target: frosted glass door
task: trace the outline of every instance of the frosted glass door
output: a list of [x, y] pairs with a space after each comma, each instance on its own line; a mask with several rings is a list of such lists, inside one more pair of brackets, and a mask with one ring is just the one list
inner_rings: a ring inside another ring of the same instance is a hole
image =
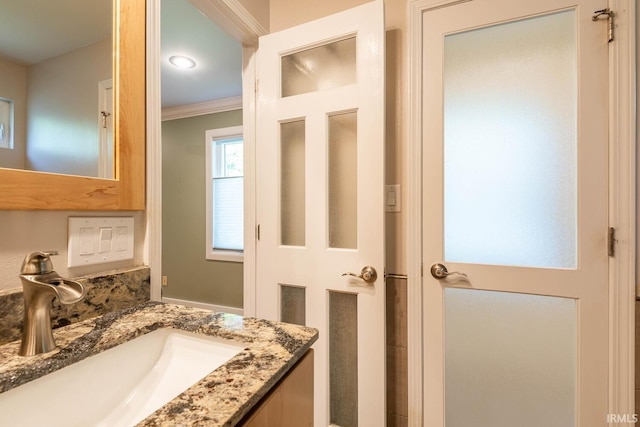
[[[608, 260], [606, 240], [608, 227], [607, 32], [591, 20], [592, 12], [602, 7], [595, 1], [540, 0], [536, 2], [484, 0], [446, 4], [425, 12], [422, 21], [422, 74], [423, 223], [422, 248], [423, 254], [424, 424], [431, 427], [600, 426], [605, 422], [607, 409], [608, 335]], [[429, 273], [436, 264], [443, 264], [450, 274]]]
[[[259, 87], [256, 117], [257, 220], [260, 232], [256, 257], [256, 317], [313, 326], [319, 330], [319, 339], [314, 345], [314, 426], [367, 427], [381, 425], [385, 417], [384, 268], [384, 19], [382, 0], [377, 0], [323, 19], [261, 37], [257, 59]], [[345, 273], [359, 274], [365, 265], [377, 269], [378, 276], [373, 284]]]

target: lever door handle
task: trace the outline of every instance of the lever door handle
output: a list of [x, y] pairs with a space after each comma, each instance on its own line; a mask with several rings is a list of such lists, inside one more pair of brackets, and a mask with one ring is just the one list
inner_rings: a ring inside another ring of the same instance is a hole
[[440, 263], [436, 263], [432, 265], [430, 270], [433, 277], [439, 280], [444, 279], [451, 275], [460, 275], [465, 277], [469, 277], [465, 273], [457, 272], [449, 272], [445, 265]]
[[377, 273], [374, 267], [370, 266], [366, 266], [362, 268], [362, 269], [360, 274], [350, 273], [352, 272], [343, 273], [342, 276], [352, 276], [361, 279], [365, 282], [370, 284], [375, 282], [377, 278]]

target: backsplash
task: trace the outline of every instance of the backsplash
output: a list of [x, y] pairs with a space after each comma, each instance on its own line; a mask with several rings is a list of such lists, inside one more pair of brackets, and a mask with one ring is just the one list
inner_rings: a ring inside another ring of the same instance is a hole
[[[59, 327], [101, 315], [105, 313], [131, 307], [150, 300], [150, 270], [147, 266], [128, 269], [106, 272], [73, 279], [83, 284], [86, 290], [86, 296], [82, 301], [69, 305], [61, 305], [56, 298], [52, 304], [51, 313], [52, 324], [53, 328]], [[16, 340], [21, 338], [22, 327], [24, 312], [24, 304], [22, 288], [0, 291], [0, 311], [2, 319], [0, 326], [0, 345]]]

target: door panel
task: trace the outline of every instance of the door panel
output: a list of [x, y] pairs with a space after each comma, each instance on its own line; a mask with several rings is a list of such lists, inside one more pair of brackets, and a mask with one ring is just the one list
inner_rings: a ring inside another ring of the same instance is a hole
[[[608, 222], [607, 105], [607, 49], [606, 26], [591, 21], [592, 12], [606, 6], [599, 1], [572, 3], [562, 1], [512, 2], [497, 0], [479, 0], [427, 10], [423, 16], [423, 168], [423, 215], [424, 308], [425, 426], [469, 426], [467, 416], [475, 420], [475, 426], [602, 425], [606, 420], [607, 380], [608, 261], [606, 243]], [[442, 263], [451, 271], [463, 272], [438, 279], [427, 273], [433, 263]], [[545, 404], [537, 390], [552, 400]]]
[[[260, 227], [260, 238], [257, 245], [257, 284], [256, 313], [258, 317], [302, 323], [319, 329], [320, 337], [315, 346], [315, 426], [378, 426], [385, 419], [384, 272], [384, 212], [383, 208], [384, 170], [384, 25], [383, 2], [378, 0], [344, 12], [260, 38], [258, 57], [259, 88], [257, 112], [257, 216]], [[343, 273], [353, 272], [357, 276], [365, 265], [373, 266], [380, 274], [373, 284]]]
[[577, 338], [576, 315], [577, 305], [575, 299], [517, 293], [455, 288], [444, 288], [445, 334], [445, 417], [447, 426], [492, 425], [547, 426], [575, 426], [576, 380], [577, 363], [576, 352]]

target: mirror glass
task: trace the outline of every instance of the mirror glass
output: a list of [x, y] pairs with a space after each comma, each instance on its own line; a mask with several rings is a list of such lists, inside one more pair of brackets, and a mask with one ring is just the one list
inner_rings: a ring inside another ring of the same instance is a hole
[[21, 0], [3, 2], [0, 18], [0, 167], [103, 178], [114, 178], [113, 110], [113, 35], [113, 0]]

